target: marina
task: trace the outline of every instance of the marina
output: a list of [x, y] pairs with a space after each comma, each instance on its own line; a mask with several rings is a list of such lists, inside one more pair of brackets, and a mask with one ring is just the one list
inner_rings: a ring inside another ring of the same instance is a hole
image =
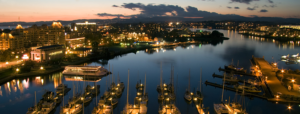
[[[270, 68], [272, 62], [278, 59], [282, 56], [273, 54], [282, 53], [282, 54], [293, 53], [297, 53], [296, 50], [277, 48], [275, 43], [267, 43], [244, 38], [243, 39], [233, 31], [224, 31], [222, 32], [235, 40], [229, 40], [215, 46], [208, 44], [199, 46], [194, 44], [186, 45], [183, 49], [181, 46], [175, 47], [176, 51], [173, 50], [161, 51], [150, 54], [140, 51], [137, 53], [131, 53], [114, 59], [108, 60], [109, 64], [103, 65], [96, 62], [87, 63], [87, 65], [94, 66], [102, 66], [106, 69], [112, 69], [112, 64], [114, 67], [114, 72], [106, 76], [99, 76], [102, 78], [91, 78], [87, 76], [72, 75], [66, 76], [59, 72], [47, 75], [39, 75], [31, 77], [16, 78], [1, 85], [0, 90], [0, 109], [5, 114], [10, 113], [26, 113], [29, 107], [34, 106], [34, 91], [36, 91], [37, 104], [44, 94], [46, 89], [54, 93], [54, 99], [56, 95], [56, 90], [60, 90], [66, 86], [71, 89], [67, 92], [61, 91], [65, 96], [53, 111], [54, 114], [59, 114], [62, 108], [67, 106], [69, 98], [73, 97], [73, 89], [77, 94], [77, 88], [80, 93], [84, 92], [88, 86], [96, 88], [95, 84], [100, 85], [99, 92], [97, 92], [89, 103], [76, 105], [69, 109], [80, 111], [80, 107], [82, 107], [82, 112], [89, 114], [94, 112], [94, 107], [98, 113], [121, 113], [126, 105], [127, 93], [129, 93], [129, 99], [130, 104], [134, 104], [134, 99], [137, 95], [136, 87], [141, 84], [146, 85], [146, 94], [148, 92], [147, 113], [152, 114], [159, 113], [159, 110], [166, 112], [170, 112], [174, 109], [183, 114], [188, 113], [196, 114], [202, 110], [211, 114], [215, 113], [214, 104], [219, 104], [223, 85], [224, 72], [217, 69], [221, 66], [223, 70], [225, 65], [229, 65], [232, 60], [239, 61], [239, 65], [247, 70], [247, 74], [252, 74], [251, 67], [263, 63], [256, 60], [259, 63], [249, 62], [253, 54], [256, 57], [263, 57], [260, 55], [266, 55], [264, 58], [265, 63], [268, 63]], [[239, 85], [244, 85], [244, 79], [247, 86], [247, 79], [255, 79], [259, 82], [264, 82], [259, 85], [261, 93], [254, 93], [244, 92], [246, 103], [247, 114], [280, 113], [296, 113], [299, 111], [297, 94], [287, 94], [276, 89], [272, 88], [271, 81], [273, 81], [270, 76], [274, 75], [275, 79], [280, 81], [281, 73], [276, 78], [276, 72], [267, 73], [262, 66], [259, 67], [263, 76], [267, 76], [270, 82], [264, 83], [265, 77], [258, 78], [257, 76], [237, 74], [233, 77], [237, 77]], [[162, 85], [163, 89], [171, 87], [169, 83], [173, 83], [175, 100], [172, 104], [160, 106], [162, 102], [158, 100], [157, 85]], [[111, 103], [109, 103], [100, 97], [111, 94], [111, 89], [113, 80], [116, 86], [120, 85], [125, 91], [118, 93], [118, 103], [114, 106], [110, 106]], [[234, 96], [242, 94], [242, 90], [235, 91], [234, 85], [229, 85], [225, 84], [224, 91], [224, 103], [233, 102]], [[296, 65], [288, 65], [284, 62], [276, 61], [279, 70], [291, 68], [292, 70], [300, 68]], [[184, 95], [188, 87], [189, 77], [190, 79], [190, 91], [194, 94], [192, 102], [186, 102]], [[277, 52], [269, 52], [265, 54], [259, 50], [264, 48], [258, 44], [263, 43], [271, 48], [276, 49]], [[201, 88], [202, 102], [194, 102], [194, 97]], [[127, 92], [127, 79], [128, 69], [130, 69], [130, 80], [129, 85], [131, 89]], [[202, 68], [202, 77], [203, 87], [199, 86], [200, 76], [200, 68]], [[226, 56], [227, 50], [232, 50], [237, 49], [236, 51], [243, 54], [230, 53]], [[249, 47], [245, 47], [240, 45], [236, 45], [236, 42], [243, 42]], [[144, 84], [144, 76], [140, 75], [147, 73], [147, 80]], [[173, 65], [173, 73], [169, 73], [171, 64]], [[281, 96], [277, 98], [277, 92], [282, 92]], [[230, 76], [230, 72], [228, 72], [225, 77]], [[282, 87], [288, 92], [288, 87]], [[19, 107], [19, 110], [14, 110], [14, 107]], [[254, 49], [256, 54], [251, 53]], [[214, 79], [211, 75], [216, 74]], [[288, 70], [285, 70], [285, 77]], [[174, 81], [171, 81], [171, 74]], [[199, 63], [194, 61], [199, 59]], [[250, 47], [254, 44], [256, 47]], [[162, 61], [162, 67], [159, 66]], [[215, 50], [210, 53], [211, 49]], [[159, 72], [161, 68], [163, 72]], [[190, 70], [190, 78], [189, 75], [189, 68]], [[274, 60], [271, 57], [274, 56]], [[231, 48], [233, 45], [234, 49]], [[230, 96], [231, 100], [228, 99]], [[288, 108], [290, 105], [291, 109]]]

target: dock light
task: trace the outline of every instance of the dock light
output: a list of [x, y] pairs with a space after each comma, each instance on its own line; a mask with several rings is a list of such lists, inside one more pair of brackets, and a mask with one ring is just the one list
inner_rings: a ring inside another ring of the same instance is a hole
[[43, 70], [44, 69], [41, 65], [40, 69]]
[[81, 97], [81, 101], [82, 100], [85, 98]]
[[282, 74], [284, 71], [285, 70], [281, 70]]
[[17, 68], [16, 70], [18, 73], [19, 69], [19, 68]]
[[279, 98], [279, 95], [277, 95], [276, 98]]
[[278, 64], [274, 63], [275, 66]]
[[258, 67], [257, 64], [256, 67]]
[[8, 62], [5, 63], [8, 64]]
[[191, 94], [192, 95], [193, 95], [192, 91]]
[[293, 78], [292, 80], [293, 84], [295, 81]]
[[198, 98], [194, 98], [195, 102], [197, 99]]
[[288, 106], [289, 111], [291, 109], [293, 108], [290, 106]]

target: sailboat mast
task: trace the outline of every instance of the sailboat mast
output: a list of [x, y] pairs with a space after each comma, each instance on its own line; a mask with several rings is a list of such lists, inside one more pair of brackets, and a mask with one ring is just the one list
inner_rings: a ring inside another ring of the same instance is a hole
[[238, 59], [237, 66], [238, 68], [239, 62], [239, 61]]
[[222, 95], [221, 102], [223, 102], [223, 98], [224, 90], [225, 81], [226, 73], [224, 73], [223, 76], [224, 76], [223, 83]]
[[[110, 74], [108, 79], [109, 79], [108, 83], [109, 82], [110, 83]], [[110, 71], [110, 63], [109, 65], [109, 73]], [[110, 84], [107, 86], [109, 87]]]
[[36, 100], [36, 90], [35, 93], [35, 107], [37, 105]]
[[[75, 89], [73, 89], [73, 97], [75, 97]], [[75, 88], [74, 81], [73, 83], [73, 88]], [[64, 86], [64, 85], [63, 84], [63, 86]]]
[[[84, 114], [84, 105], [85, 97], [84, 93], [85, 81], [84, 82], [82, 94], [83, 98], [82, 104], [83, 110], [83, 114]], [[84, 77], [83, 80], [85, 77], [84, 75]]]
[[94, 83], [96, 90], [96, 107], [97, 105], [97, 85], [95, 81], [95, 85]]
[[161, 62], [160, 71], [161, 71], [160, 74], [160, 83], [161, 93], [163, 93], [163, 89], [162, 78], [162, 64]]
[[113, 64], [112, 66], [112, 82], [114, 82], [114, 78], [113, 80], [114, 76], [113, 69]]
[[202, 87], [201, 89], [202, 85], [202, 67], [200, 70], [200, 93], [202, 93], [201, 91]]
[[128, 108], [129, 104], [128, 100], [129, 94], [129, 68], [128, 70], [128, 77], [127, 90], [127, 102], [126, 109], [126, 113], [128, 113]]
[[144, 84], [145, 82], [144, 87], [144, 96], [146, 92], [146, 72], [145, 74], [145, 80]]
[[65, 88], [63, 83], [63, 107], [64, 105], [64, 93], [65, 95], [64, 88]]
[[188, 84], [189, 82], [188, 89], [189, 93], [190, 91], [190, 68], [189, 70], [189, 77], [188, 81], [189, 79]]

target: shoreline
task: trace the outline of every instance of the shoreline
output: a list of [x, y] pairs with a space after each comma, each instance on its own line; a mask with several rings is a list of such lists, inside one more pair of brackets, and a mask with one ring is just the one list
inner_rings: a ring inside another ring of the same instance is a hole
[[[13, 74], [8, 76], [4, 78], [0, 79], [0, 84], [2, 84], [10, 81], [16, 78], [29, 77], [41, 75], [45, 75], [60, 71], [64, 70], [64, 66], [71, 65], [75, 65], [82, 64], [88, 62], [96, 61], [101, 59], [106, 60], [114, 59], [116, 57], [131, 53], [136, 53], [137, 51], [149, 49], [161, 47], [168, 47], [173, 46], [188, 45], [201, 43], [197, 41], [195, 42], [179, 42], [175, 44], [165, 45], [159, 45], [155, 46], [155, 45], [148, 46], [144, 46], [136, 47], [128, 49], [123, 49], [125, 48], [115, 50], [111, 49], [110, 51], [105, 52], [105, 54], [101, 54], [93, 56], [86, 57], [80, 58], [80, 61], [70, 63], [69, 61], [67, 64], [60, 65], [58, 68], [56, 68], [49, 70], [45, 71], [47, 70], [40, 71], [42, 70], [27, 72], [29, 73]], [[111, 47], [106, 47], [109, 48], [113, 48]]]

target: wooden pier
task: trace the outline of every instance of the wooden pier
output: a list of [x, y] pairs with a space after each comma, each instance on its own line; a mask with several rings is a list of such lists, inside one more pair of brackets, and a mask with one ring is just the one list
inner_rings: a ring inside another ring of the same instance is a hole
[[263, 83], [264, 83], [266, 87], [270, 92], [271, 96], [273, 96], [273, 98], [276, 94], [277, 96], [277, 92], [281, 92], [280, 93], [289, 95], [298, 96], [300, 95], [300, 93], [295, 91], [290, 91], [283, 85], [282, 84], [280, 80], [276, 77], [276, 72], [274, 70], [273, 66], [271, 66], [264, 58], [260, 58], [252, 57], [254, 64], [256, 64], [260, 69], [263, 74], [264, 77], [261, 77], [262, 84]]

